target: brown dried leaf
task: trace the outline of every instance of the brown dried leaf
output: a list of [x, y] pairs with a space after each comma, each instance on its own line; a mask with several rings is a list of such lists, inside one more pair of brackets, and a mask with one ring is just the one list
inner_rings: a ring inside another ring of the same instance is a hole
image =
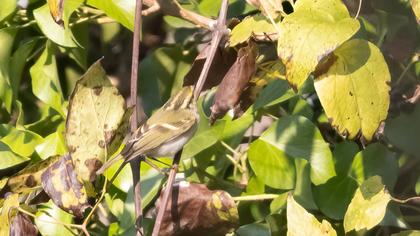
[[[230, 195], [226, 192], [218, 190], [212, 191], [208, 189], [205, 185], [185, 182], [181, 182], [174, 185], [172, 192], [172, 196], [169, 200], [165, 211], [159, 235], [164, 236], [169, 235], [173, 236], [180, 235], [184, 236], [195, 235], [224, 235], [234, 229], [238, 224], [238, 212], [235, 204]], [[158, 209], [163, 194], [156, 204]]]
[[20, 213], [18, 213], [13, 219], [11, 224], [10, 227], [10, 236], [34, 236], [38, 235], [38, 230], [28, 216]]
[[[236, 51], [230, 48], [225, 49], [219, 48], [217, 50], [211, 66], [209, 70], [208, 75], [203, 87], [203, 91], [211, 88], [219, 84], [229, 69], [235, 61], [236, 57]], [[194, 61], [191, 68], [184, 78], [183, 87], [192, 85], [196, 84], [203, 67], [206, 58], [210, 50], [210, 44], [207, 44], [201, 51]]]
[[250, 40], [249, 43], [246, 47], [241, 48], [238, 53], [237, 58], [235, 62], [226, 74], [219, 86], [215, 95], [214, 103], [211, 108], [211, 112], [210, 121], [212, 123], [217, 119], [224, 116], [228, 110], [233, 109], [239, 102], [241, 95], [249, 84], [250, 80], [254, 74], [256, 69], [256, 65], [255, 62], [257, 54], [257, 45]]
[[86, 191], [80, 180], [78, 178], [75, 172], [71, 156], [70, 154], [65, 154], [60, 160], [56, 162], [51, 166], [43, 173], [41, 177], [42, 183], [44, 190], [50, 197], [56, 205], [67, 212], [73, 214], [78, 217], [82, 217], [85, 210], [89, 207]]

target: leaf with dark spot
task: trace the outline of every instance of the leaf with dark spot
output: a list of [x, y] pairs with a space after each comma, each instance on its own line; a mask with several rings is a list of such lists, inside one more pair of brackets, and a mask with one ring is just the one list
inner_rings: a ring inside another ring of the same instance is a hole
[[237, 58], [235, 62], [226, 74], [219, 86], [215, 95], [214, 103], [211, 108], [211, 112], [210, 121], [212, 123], [217, 119], [225, 115], [227, 111], [234, 108], [239, 102], [241, 95], [249, 84], [250, 79], [251, 79], [255, 72], [256, 65], [255, 62], [257, 54], [257, 45], [250, 40], [249, 43], [246, 47], [241, 48], [238, 53]]
[[59, 159], [59, 156], [53, 156], [49, 158], [40, 162], [35, 163], [28, 166], [9, 178], [5, 187], [1, 192], [0, 197], [2, 197], [6, 192], [19, 193], [19, 194], [24, 193], [29, 193], [33, 192], [42, 187], [41, 182], [41, 176], [44, 171], [51, 165]]
[[37, 229], [31, 220], [28, 216], [20, 213], [18, 213], [13, 219], [11, 224], [10, 227], [10, 236], [34, 236], [38, 235], [38, 231]]
[[66, 211], [78, 217], [82, 217], [84, 212], [86, 208], [90, 207], [87, 201], [87, 196], [86, 191], [80, 180], [78, 178], [75, 171], [70, 154], [66, 154], [58, 161], [51, 166], [43, 173], [41, 177], [42, 183], [44, 190], [50, 197], [57, 206]]
[[[203, 91], [211, 88], [219, 84], [232, 65], [235, 61], [236, 55], [236, 51], [231, 48], [224, 49], [218, 48], [211, 66], [209, 70], [208, 75], [203, 87]], [[183, 86], [188, 86], [196, 84], [203, 67], [206, 58], [210, 50], [210, 43], [204, 47], [197, 57], [195, 59], [189, 72], [185, 75], [184, 80]]]
[[[161, 229], [159, 233], [160, 236], [173, 235], [171, 236], [180, 235], [184, 236], [193, 235], [224, 235], [234, 229], [238, 226], [238, 212], [235, 204], [229, 193], [219, 190], [212, 191], [202, 184], [189, 183], [183, 181], [173, 186], [172, 195], [169, 199], [162, 222]], [[159, 199], [157, 204], [158, 209], [161, 200]]]
[[[96, 176], [96, 169], [91, 167], [98, 167], [97, 163], [103, 163], [107, 156], [111, 155], [115, 152], [122, 140], [121, 135], [116, 135], [126, 118], [125, 103], [124, 99], [119, 93], [117, 89], [112, 85], [99, 61], [96, 61], [88, 70], [77, 83], [69, 101], [69, 110], [66, 125], [66, 142], [71, 153], [76, 173], [82, 180], [92, 182]], [[117, 147], [110, 143], [118, 143]], [[97, 160], [87, 162], [85, 161], [91, 159]], [[115, 141], [115, 136], [121, 139]]]

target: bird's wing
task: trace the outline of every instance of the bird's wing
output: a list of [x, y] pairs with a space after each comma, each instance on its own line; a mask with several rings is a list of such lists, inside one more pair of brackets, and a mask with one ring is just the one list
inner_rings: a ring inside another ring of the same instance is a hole
[[[193, 111], [186, 109], [174, 111], [166, 111], [165, 115], [159, 116], [155, 116], [155, 114], [146, 122], [146, 127], [142, 132], [137, 134], [137, 137], [129, 141], [128, 145], [132, 144], [131, 150], [125, 154], [126, 158], [133, 158], [136, 156], [143, 154], [147, 154], [147, 152], [156, 148], [163, 144], [176, 138], [184, 133], [190, 129], [196, 123], [196, 119], [195, 114]], [[179, 117], [179, 119], [173, 119], [175, 118]]]

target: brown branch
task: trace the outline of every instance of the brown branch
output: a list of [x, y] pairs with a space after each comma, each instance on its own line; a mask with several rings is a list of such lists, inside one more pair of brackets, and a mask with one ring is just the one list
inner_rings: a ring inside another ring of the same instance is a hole
[[164, 191], [161, 204], [160, 203], [159, 208], [152, 233], [152, 236], [158, 236], [159, 234], [160, 229], [162, 221], [169, 198], [172, 192], [172, 189], [175, 178], [178, 168], [182, 153], [182, 148], [175, 156], [172, 164], [172, 168], [170, 170], [168, 178], [167, 184]]
[[142, 11], [142, 13], [145, 16], [158, 11], [161, 11], [163, 14], [181, 18], [186, 20], [200, 27], [211, 29], [214, 24], [215, 24], [215, 20], [206, 17], [196, 13], [183, 8], [176, 0], [144, 0], [144, 4], [149, 8]]
[[[133, 40], [132, 53], [132, 62], [130, 84], [130, 105], [134, 107], [134, 111], [131, 117], [130, 124], [131, 122], [131, 132], [135, 132], [138, 123], [137, 116], [137, 91], [138, 69], [139, 58], [140, 48], [141, 30], [142, 22], [141, 18], [142, 6], [142, 0], [136, 0], [135, 16]], [[133, 188], [134, 194], [136, 227], [137, 231], [136, 235], [139, 236], [143, 235], [143, 231], [141, 226], [142, 214], [141, 198], [140, 189], [140, 158], [134, 158], [130, 163], [133, 179]]]
[[[228, 32], [226, 25], [226, 19], [228, 4], [228, 0], [222, 0], [219, 15], [216, 23], [208, 26], [213, 30], [212, 35], [212, 39], [209, 53], [206, 59], [201, 72], [194, 91], [194, 101], [197, 101], [198, 97], [200, 94], [203, 85], [207, 76], [215, 54], [220, 43], [223, 38]], [[182, 148], [175, 156], [173, 162], [172, 167], [170, 171], [166, 187], [163, 194], [163, 198], [161, 204], [160, 203], [152, 234], [152, 236], [158, 236], [168, 201], [172, 191], [173, 183], [174, 182], [182, 152]], [[172, 4], [177, 4], [175, 0]]]

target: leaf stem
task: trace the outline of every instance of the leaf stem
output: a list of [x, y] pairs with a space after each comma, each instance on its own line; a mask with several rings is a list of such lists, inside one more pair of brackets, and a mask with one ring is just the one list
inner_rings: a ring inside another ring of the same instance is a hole
[[28, 211], [27, 211], [20, 207], [17, 207], [18, 211], [29, 216], [30, 216], [38, 221], [43, 222], [48, 224], [52, 224], [61, 225], [73, 228], [82, 229], [82, 225], [67, 223], [62, 222], [56, 219], [51, 216], [47, 216], [51, 218], [51, 220], [46, 220], [40, 219], [34, 214]]
[[235, 201], [254, 201], [271, 200], [276, 198], [281, 195], [275, 194], [261, 194], [259, 195], [255, 195], [241, 196], [233, 197], [231, 198]]
[[412, 197], [405, 199], [399, 199], [392, 197], [391, 196], [391, 200], [392, 200], [398, 203], [403, 204], [408, 203], [406, 202], [418, 200], [420, 201], [420, 196], [414, 196], [416, 197]]

